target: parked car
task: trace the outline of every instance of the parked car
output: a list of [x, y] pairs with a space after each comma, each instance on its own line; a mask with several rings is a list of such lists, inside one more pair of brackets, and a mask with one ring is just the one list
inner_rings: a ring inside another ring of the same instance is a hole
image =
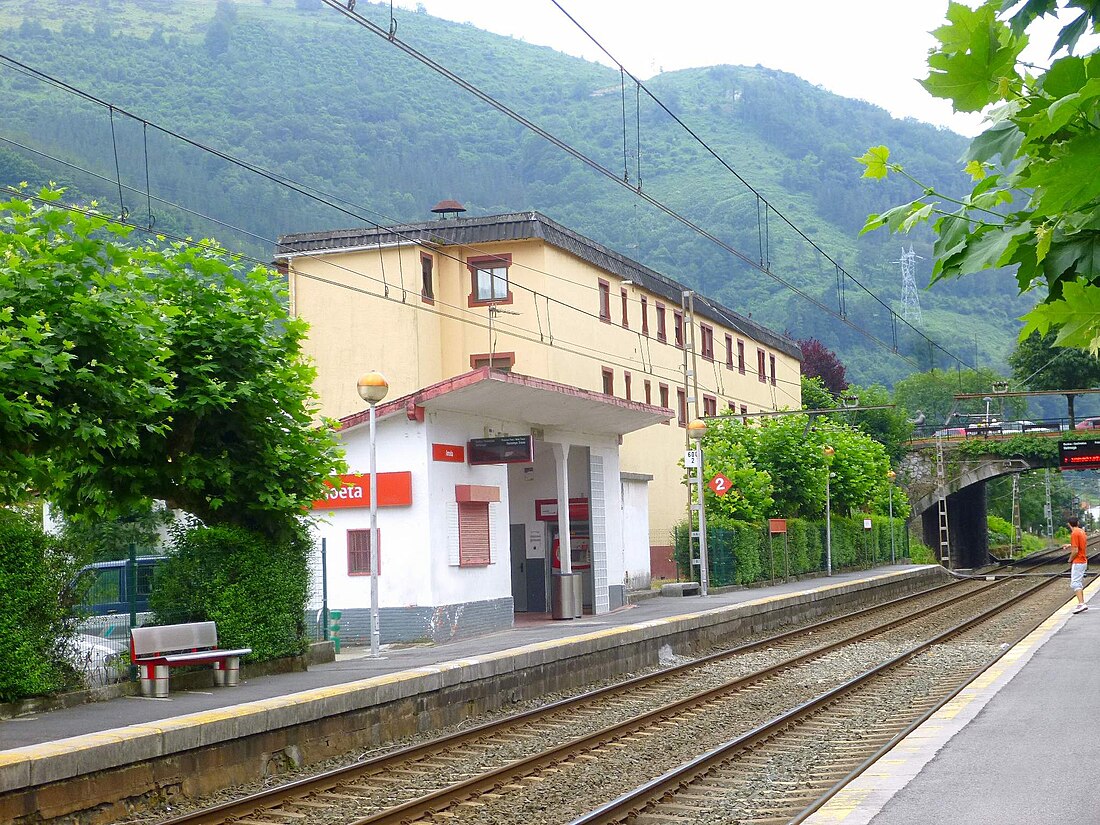
[[1091, 417], [1080, 420], [1075, 423], [1075, 429], [1084, 430], [1100, 430], [1100, 417]]
[[[100, 615], [121, 614], [130, 612], [129, 595], [129, 568], [127, 559], [90, 564], [81, 569], [74, 581], [78, 600], [77, 611], [83, 614]], [[164, 560], [164, 556], [143, 556], [136, 559], [135, 593], [136, 609], [139, 613], [149, 610], [148, 602], [153, 586], [156, 568]]]
[[63, 654], [72, 667], [84, 676], [85, 683], [89, 686], [103, 685], [119, 680], [125, 675], [126, 651], [124, 642], [111, 640], [88, 634], [76, 634], [62, 649]]
[[966, 435], [966, 428], [960, 427], [951, 427], [938, 430], [933, 433], [933, 437], [962, 437]]

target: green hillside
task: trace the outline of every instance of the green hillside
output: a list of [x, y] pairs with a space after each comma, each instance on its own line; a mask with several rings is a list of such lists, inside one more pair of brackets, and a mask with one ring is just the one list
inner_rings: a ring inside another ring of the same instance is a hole
[[[316, 0], [262, 0], [213, 3], [199, 0], [12, 0], [0, 5], [2, 54], [169, 131], [155, 129], [3, 63], [0, 68], [0, 183], [59, 181], [77, 195], [119, 208], [116, 162], [128, 219], [165, 232], [212, 236], [265, 260], [277, 234], [376, 222], [421, 221], [440, 198], [457, 198], [473, 215], [535, 209], [795, 337], [817, 336], [839, 352], [855, 381], [893, 381], [913, 368], [770, 277], [675, 220]], [[662, 74], [646, 84], [746, 181], [810, 239], [801, 237], [643, 94], [637, 112], [633, 88], [626, 94], [626, 169], [631, 183], [666, 204], [731, 247], [831, 308], [839, 307], [836, 268], [810, 245], [810, 240], [899, 311], [901, 240], [879, 233], [856, 238], [866, 215], [913, 196], [900, 182], [864, 183], [853, 157], [885, 142], [915, 175], [950, 193], [966, 191], [957, 163], [966, 139], [821, 90], [791, 75], [760, 68], [723, 66]], [[398, 37], [617, 174], [624, 169], [623, 99], [618, 71], [465, 25], [398, 11]], [[1023, 306], [1009, 277], [989, 274], [922, 293], [926, 331], [949, 349], [984, 366], [1002, 368]], [[842, 296], [847, 317], [928, 366], [929, 354], [879, 306], [849, 283]], [[180, 136], [250, 162], [343, 206], [331, 207], [180, 140]], [[920, 256], [919, 283], [931, 269], [929, 235], [909, 237]], [[360, 2], [355, 10], [388, 28], [389, 5]]]

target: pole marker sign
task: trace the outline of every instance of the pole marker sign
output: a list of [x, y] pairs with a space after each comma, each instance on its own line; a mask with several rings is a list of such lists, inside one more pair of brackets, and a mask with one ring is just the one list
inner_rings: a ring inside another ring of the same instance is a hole
[[722, 498], [731, 488], [731, 480], [722, 473], [718, 473], [712, 477], [708, 485], [712, 492]]

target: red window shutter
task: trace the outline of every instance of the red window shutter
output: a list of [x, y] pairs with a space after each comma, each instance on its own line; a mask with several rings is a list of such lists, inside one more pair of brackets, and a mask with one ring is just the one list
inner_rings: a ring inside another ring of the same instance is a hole
[[459, 566], [487, 565], [491, 562], [490, 549], [490, 535], [489, 506], [488, 502], [458, 502], [459, 535]]

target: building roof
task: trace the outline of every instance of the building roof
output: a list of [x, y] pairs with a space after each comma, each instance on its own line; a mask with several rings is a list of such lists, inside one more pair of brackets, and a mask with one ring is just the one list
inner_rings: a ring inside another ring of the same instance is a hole
[[[680, 303], [682, 290], [690, 288], [565, 227], [538, 212], [531, 211], [482, 217], [469, 217], [404, 224], [391, 227], [369, 227], [283, 235], [279, 239], [275, 254], [277, 258], [327, 252], [349, 252], [367, 248], [413, 242], [427, 247], [450, 246], [475, 246], [486, 243], [538, 239], [567, 252], [605, 271], [627, 280], [675, 305]], [[751, 320], [707, 297], [706, 302], [695, 301], [695, 313], [736, 331], [801, 361], [801, 350], [795, 342]]]
[[[540, 428], [555, 428], [593, 434], [623, 435], [670, 419], [673, 411], [660, 407], [622, 399], [540, 378], [499, 371], [484, 367], [440, 382], [378, 406], [375, 411], [378, 419], [404, 412], [410, 419], [420, 419], [419, 410], [441, 410], [469, 414], [492, 420], [515, 420]], [[339, 419], [342, 430], [358, 427], [369, 422], [369, 409]]]

